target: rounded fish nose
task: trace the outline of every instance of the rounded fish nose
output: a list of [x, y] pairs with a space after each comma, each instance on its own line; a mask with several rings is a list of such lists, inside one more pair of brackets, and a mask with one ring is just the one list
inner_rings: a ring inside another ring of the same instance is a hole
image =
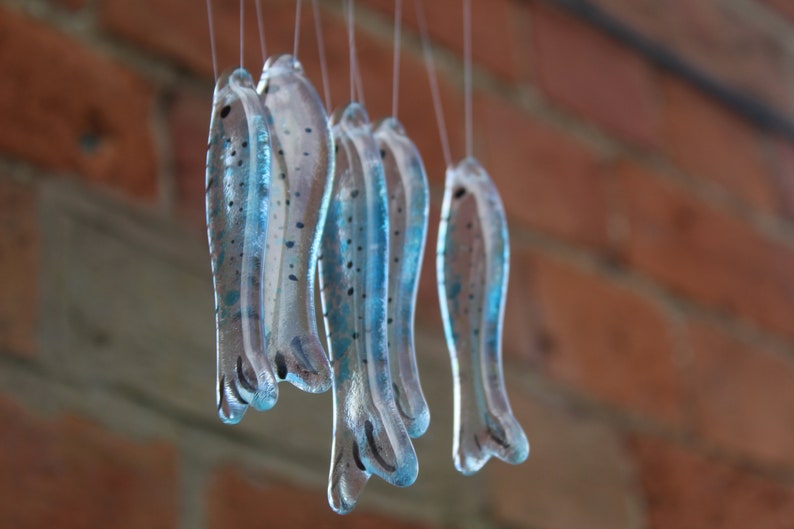
[[379, 122], [374, 129], [377, 132], [383, 131], [392, 132], [398, 135], [402, 136], [406, 136], [405, 130], [401, 122], [397, 118], [393, 117], [387, 117]]
[[487, 175], [485, 170], [476, 158], [469, 156], [460, 161], [455, 170], [469, 177], [479, 178]]
[[216, 98], [225, 89], [230, 86], [243, 87], [254, 89], [254, 84], [251, 75], [246, 69], [239, 67], [223, 72], [219, 77], [216, 83], [215, 92]]
[[289, 54], [284, 54], [277, 56], [268, 58], [263, 68], [257, 88], [258, 92], [263, 95], [270, 89], [268, 86], [269, 81], [274, 80], [278, 77], [283, 75], [296, 74], [303, 75], [304, 72], [302, 64], [293, 56]]
[[263, 69], [263, 77], [265, 72], [270, 72], [270, 75], [277, 75], [287, 73], [294, 73], [303, 74], [304, 70], [302, 64], [297, 58], [290, 54], [284, 54], [277, 56], [268, 58]]
[[369, 118], [367, 113], [363, 106], [359, 103], [354, 101], [343, 107], [338, 108], [334, 113], [332, 120], [333, 125], [339, 124], [349, 129], [361, 127], [369, 127]]

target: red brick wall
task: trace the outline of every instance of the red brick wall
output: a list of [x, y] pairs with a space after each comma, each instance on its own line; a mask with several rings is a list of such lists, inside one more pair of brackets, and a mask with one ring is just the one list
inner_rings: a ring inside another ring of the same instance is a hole
[[[203, 221], [203, 165], [213, 77], [204, 2], [181, 0], [8, 0], [0, 6], [0, 430], [0, 526], [12, 528], [408, 527], [567, 528], [793, 528], [794, 522], [794, 139], [762, 117], [794, 122], [794, 8], [783, 0], [590, 0], [599, 11], [570, 9], [582, 3], [551, 0], [473, 0], [475, 150], [504, 194], [514, 251], [504, 339], [509, 395], [533, 447], [528, 463], [514, 468], [495, 462], [475, 478], [462, 478], [451, 469], [450, 384], [429, 250], [420, 291], [418, 352], [433, 417], [428, 435], [417, 442], [421, 476], [414, 488], [402, 490], [372, 482], [355, 514], [339, 519], [324, 505], [331, 409], [329, 397], [296, 396], [287, 389], [276, 411], [247, 416], [239, 427], [223, 427], [214, 416], [212, 310]], [[424, 155], [433, 193], [432, 224], [437, 223], [444, 169], [411, 1], [405, 2], [400, 118]], [[387, 115], [391, 106], [392, 1], [359, 0], [357, 34], [366, 100], [372, 119]], [[459, 1], [427, 0], [427, 7], [454, 157], [463, 152], [461, 18]], [[347, 44], [341, 0], [321, 1], [334, 105], [344, 103], [348, 91]], [[263, 0], [268, 51], [278, 53], [292, 50], [294, 0]], [[214, 0], [219, 62], [224, 69], [238, 62], [238, 1]], [[319, 65], [310, 6], [304, 4], [300, 57], [319, 88]], [[255, 73], [261, 64], [253, 2], [247, 1], [246, 66]], [[716, 90], [703, 90], [693, 79], [708, 79]], [[743, 95], [727, 105], [719, 91]], [[630, 44], [624, 29], [649, 46]]]

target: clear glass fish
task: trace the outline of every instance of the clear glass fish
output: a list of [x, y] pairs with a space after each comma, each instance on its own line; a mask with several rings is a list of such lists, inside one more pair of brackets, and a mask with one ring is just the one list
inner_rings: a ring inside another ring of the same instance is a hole
[[395, 402], [404, 423], [411, 437], [420, 437], [428, 428], [430, 417], [429, 410], [421, 388], [416, 362], [414, 342], [414, 325], [416, 298], [427, 231], [429, 200], [428, 184], [422, 160], [415, 146], [398, 120], [392, 117], [381, 121], [374, 129], [374, 136], [378, 144], [385, 175], [388, 198], [389, 216], [389, 261], [387, 311], [388, 345]]
[[206, 173], [206, 205], [208, 234], [216, 307], [217, 373], [217, 405], [220, 418], [227, 423], [239, 423], [249, 404], [260, 410], [270, 409], [277, 400], [277, 386], [273, 372], [264, 353], [263, 302], [263, 281], [264, 235], [267, 229], [270, 176], [270, 151], [268, 130], [264, 109], [249, 73], [241, 68], [224, 74], [218, 79], [214, 93], [208, 145]]
[[331, 466], [329, 480], [329, 503], [337, 513], [346, 513], [352, 509], [370, 476], [374, 474], [396, 486], [410, 486], [417, 478], [418, 464], [411, 441], [394, 403], [387, 347], [387, 326], [386, 322], [389, 219], [385, 181], [378, 147], [372, 135], [366, 111], [357, 102], [335, 112], [332, 129], [336, 145], [336, 166], [332, 197], [321, 246], [320, 274], [322, 303], [333, 373], [334, 422]]
[[501, 354], [503, 316], [509, 268], [509, 240], [504, 210], [499, 194], [487, 173], [475, 158], [465, 158], [457, 166], [448, 168], [437, 247], [437, 270], [440, 305], [452, 366], [454, 390], [454, 427], [453, 456], [455, 467], [464, 474], [472, 474], [478, 471], [492, 455], [512, 464], [523, 462], [529, 454], [529, 444], [521, 427], [512, 414], [504, 385]]
[[270, 203], [265, 262], [265, 299], [264, 316], [267, 335], [266, 352], [280, 382], [285, 380], [305, 391], [316, 393], [328, 390], [331, 386], [331, 372], [329, 362], [316, 328], [314, 286], [318, 250], [329, 202], [334, 163], [332, 138], [327, 114], [315, 89], [304, 75], [301, 64], [290, 54], [267, 60], [257, 89], [268, 113], [272, 151], [272, 173], [270, 189]]

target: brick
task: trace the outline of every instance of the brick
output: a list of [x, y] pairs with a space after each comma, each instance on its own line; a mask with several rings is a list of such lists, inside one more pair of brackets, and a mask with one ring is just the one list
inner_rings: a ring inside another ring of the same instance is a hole
[[534, 43], [534, 59], [540, 86], [552, 100], [601, 125], [622, 138], [645, 147], [655, 146], [659, 141], [661, 105], [655, 84], [657, 80], [655, 72], [642, 58], [586, 24], [557, 9], [539, 3], [533, 8], [531, 29]]
[[421, 267], [419, 286], [417, 296], [416, 324], [441, 330], [442, 326], [439, 302], [436, 269], [436, 251], [438, 235], [438, 228], [440, 221], [440, 207], [431, 203], [428, 224], [428, 231], [423, 259]]
[[[154, 54], [162, 55], [191, 70], [208, 76], [212, 74], [212, 63], [207, 12], [203, 4], [199, 6], [189, 0], [172, 0], [165, 2], [154, 0], [108, 0], [100, 3], [99, 20], [107, 30]], [[221, 71], [238, 66], [240, 61], [240, 3], [236, 0], [217, 0], [212, 3], [213, 16], [218, 64]], [[262, 3], [266, 45], [269, 54], [278, 54], [292, 51], [295, 10], [294, 2], [283, 0]], [[244, 29], [244, 64], [257, 79], [263, 63], [260, 51], [257, 20], [253, 2], [247, 2]], [[309, 6], [303, 10], [302, 35], [313, 31]]]
[[791, 522], [794, 518], [794, 489], [752, 473], [702, 456], [692, 451], [654, 439], [640, 437], [632, 439], [630, 446], [636, 458], [640, 482], [645, 494], [649, 529], [692, 529], [710, 527], [724, 529], [743, 529], [749, 527], [756, 529], [779, 529], [791, 527]]
[[769, 6], [773, 9], [777, 11], [785, 16], [794, 20], [794, 7], [791, 3], [786, 0], [760, 0], [761, 3]]
[[594, 3], [607, 14], [625, 25], [649, 38], [659, 41], [664, 40], [664, 35], [669, 32], [670, 18], [669, 6], [653, 0], [636, 0], [632, 1], [620, 0], [595, 0]]
[[100, 55], [28, 16], [3, 8], [0, 15], [0, 62], [3, 72], [0, 82], [0, 112], [8, 123], [15, 125], [0, 129], [0, 150], [48, 169], [76, 172], [86, 181], [123, 191], [136, 197], [153, 198], [157, 192], [157, 166], [149, 119], [152, 109], [152, 90], [139, 78], [107, 57]]
[[499, 189], [508, 215], [520, 222], [557, 236], [598, 249], [606, 249], [608, 245], [606, 191], [598, 155], [589, 148], [555, 128], [529, 116], [522, 111], [493, 96], [478, 93], [476, 101], [476, 138], [483, 147], [485, 166]]
[[790, 336], [794, 335], [794, 307], [792, 296], [794, 284], [790, 271], [794, 265], [794, 253], [791, 249], [764, 236], [739, 220], [688, 195], [682, 189], [660, 182], [660, 176], [638, 165], [622, 164], [617, 170], [623, 190], [629, 227], [629, 234], [625, 250], [628, 263], [639, 271], [665, 284], [675, 292], [714, 309], [749, 319], [768, 329]]
[[[529, 57], [521, 43], [526, 30], [519, 15], [522, 4], [513, 0], [472, 0], [471, 7], [472, 60], [474, 64], [483, 66], [499, 76], [511, 80], [525, 79], [528, 73], [527, 64]], [[463, 41], [463, 11], [461, 2], [425, 2], [424, 7], [430, 39], [449, 49], [462, 58], [464, 50]], [[418, 36], [418, 20], [413, 2], [403, 2], [403, 28], [409, 28]], [[375, 9], [393, 19], [395, 7], [393, 0], [363, 0], [357, 4]], [[383, 35], [387, 40], [392, 35]]]
[[180, 215], [198, 235], [204, 235], [206, 231], [205, 202], [205, 178], [206, 148], [212, 100], [212, 95], [207, 91], [202, 92], [186, 89], [178, 89], [170, 98], [167, 112], [173, 160], [174, 187], [176, 194], [177, 208]]
[[667, 79], [663, 85], [666, 96], [666, 108], [664, 122], [664, 148], [676, 164], [689, 173], [715, 183], [739, 198], [760, 208], [768, 210], [776, 206], [770, 178], [771, 169], [763, 153], [760, 133], [740, 117], [691, 87], [677, 80]]
[[82, 9], [87, 5], [87, 0], [48, 0], [53, 4], [74, 12]]
[[503, 328], [503, 360], [508, 366], [512, 364], [520, 367], [530, 365], [534, 367], [543, 368], [542, 361], [548, 337], [542, 332], [538, 323], [540, 319], [540, 307], [536, 300], [526, 297], [534, 292], [534, 275], [524, 256], [525, 251], [514, 246], [511, 249], [510, 273], [508, 285]]
[[35, 351], [35, 322], [37, 307], [37, 282], [38, 230], [36, 214], [37, 210], [36, 194], [31, 186], [8, 180], [0, 180], [0, 290], [3, 294], [0, 298], [0, 352], [17, 356], [32, 356]]
[[633, 501], [633, 493], [625, 471], [628, 462], [620, 441], [612, 430], [591, 418], [545, 402], [540, 398], [513, 393], [511, 398], [516, 417], [525, 429], [531, 445], [530, 458], [520, 466], [511, 466], [498, 462], [492, 462], [482, 471], [487, 479], [487, 495], [494, 519], [504, 526], [552, 529], [583, 527], [591, 529], [625, 529], [636, 526], [631, 521], [630, 505]]
[[716, 0], [693, 2], [686, 0], [672, 0], [663, 6], [670, 12], [664, 41], [697, 68], [725, 83], [766, 101], [785, 111], [789, 109], [790, 99], [785, 66], [785, 44], [776, 41], [774, 37], [766, 31], [762, 23], [749, 21], [747, 11], [734, 8], [727, 2]]
[[[40, 188], [42, 247], [39, 337], [40, 347], [39, 359], [46, 369], [90, 393], [94, 388], [123, 388], [126, 393], [174, 413], [207, 421], [221, 429], [214, 403], [215, 373], [215, 335], [213, 293], [206, 242], [186, 237], [184, 229], [164, 220], [141, 215], [139, 208], [130, 208], [116, 201], [101, 200], [53, 182], [43, 182]], [[239, 425], [224, 431], [228, 435], [243, 436], [274, 451], [286, 450], [296, 462], [327, 461], [330, 426], [331, 391], [317, 396], [282, 386], [278, 406], [264, 415], [250, 411]], [[112, 415], [123, 421], [124, 413]], [[111, 415], [114, 408], [103, 407]]]
[[785, 140], [779, 139], [772, 143], [773, 158], [775, 166], [774, 178], [773, 179], [775, 189], [774, 194], [777, 199], [777, 203], [776, 207], [787, 219], [794, 219], [794, 143]]
[[516, 293], [530, 307], [524, 321], [514, 322], [521, 327], [531, 326], [536, 336], [530, 344], [505, 344], [509, 351], [533, 349], [538, 361], [551, 377], [597, 398], [633, 412], [678, 426], [683, 422], [683, 387], [677, 367], [668, 323], [657, 307], [625, 287], [613, 284], [605, 279], [532, 253], [515, 254], [513, 274], [527, 277], [528, 289]]
[[[157, 56], [164, 56], [179, 65], [207, 77], [213, 73], [207, 13], [203, 6], [199, 10], [191, 0], [172, 0], [165, 2], [154, 0], [109, 0], [100, 4], [100, 20], [108, 31]], [[325, 44], [334, 101], [346, 100], [348, 92], [348, 40], [344, 19], [321, 10]], [[240, 64], [240, 3], [236, 0], [219, 0], [212, 3], [218, 70], [224, 71]], [[262, 3], [266, 50], [268, 56], [292, 53], [294, 40], [295, 2], [288, 0], [276, 0]], [[299, 58], [322, 95], [316, 37], [311, 6], [305, 2], [301, 15]], [[253, 3], [246, 3], [246, 14], [244, 24], [244, 65], [257, 81], [264, 61], [261, 55], [257, 19]], [[358, 33], [357, 40], [362, 39], [360, 52], [366, 52], [366, 37]], [[343, 84], [344, 90], [335, 90]]]
[[343, 517], [335, 514], [327, 504], [326, 493], [323, 488], [307, 489], [283, 482], [275, 482], [252, 478], [236, 468], [225, 467], [218, 470], [208, 487], [206, 495], [208, 508], [208, 529], [219, 529], [233, 527], [247, 527], [251, 529], [275, 529], [301, 527], [321, 527], [325, 529], [360, 529], [372, 527], [380, 527], [386, 529], [403, 529], [429, 527], [420, 524], [396, 519], [358, 509]]
[[41, 236], [43, 241], [39, 263], [41, 283], [39, 336], [42, 362], [78, 385], [124, 387], [156, 402], [190, 413], [212, 413], [215, 355], [212, 287], [206, 243], [185, 237], [184, 230], [126, 207], [122, 203], [90, 197], [55, 182], [47, 182], [40, 185]]
[[175, 528], [177, 524], [177, 462], [173, 448], [162, 443], [143, 443], [126, 440], [82, 419], [66, 416], [55, 419], [41, 418], [4, 397], [0, 401], [0, 464], [0, 495], [2, 499], [4, 524], [19, 529], [54, 527], [65, 529], [86, 529], [98, 527], [112, 527], [121, 529], [154, 528]]
[[794, 455], [790, 449], [794, 441], [794, 361], [758, 347], [742, 343], [705, 325], [691, 324], [689, 332], [693, 353], [692, 375], [694, 398], [694, 408], [701, 437], [775, 466], [786, 465], [794, 468]]
[[[723, 83], [762, 99], [784, 111], [788, 110], [791, 98], [787, 93], [785, 45], [777, 40], [760, 21], [753, 21], [748, 10], [737, 9], [729, 2], [714, 0], [691, 2], [687, 0], [673, 0], [663, 3], [650, 0], [596, 0], [595, 3], [611, 16], [680, 58], [684, 62]], [[769, 3], [787, 4], [780, 8], [791, 10], [786, 0], [763, 0]]]

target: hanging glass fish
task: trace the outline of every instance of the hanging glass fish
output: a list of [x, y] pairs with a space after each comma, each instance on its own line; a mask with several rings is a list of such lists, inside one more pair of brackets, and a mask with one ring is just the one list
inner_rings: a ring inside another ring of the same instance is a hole
[[333, 371], [334, 422], [331, 466], [329, 480], [329, 503], [337, 513], [347, 513], [353, 508], [369, 477], [373, 474], [396, 486], [410, 486], [417, 478], [418, 464], [410, 439], [394, 403], [387, 347], [387, 326], [386, 322], [389, 218], [384, 175], [377, 145], [372, 135], [366, 111], [357, 102], [335, 112], [332, 129], [336, 145], [336, 166], [332, 197], [321, 246], [320, 274], [322, 302]]
[[447, 171], [437, 251], [437, 277], [442, 317], [451, 358], [454, 388], [454, 426], [453, 457], [456, 468], [465, 475], [476, 473], [493, 454], [506, 462], [516, 464], [525, 460], [530, 452], [527, 438], [512, 413], [505, 390], [501, 362], [502, 328], [509, 267], [509, 241], [504, 209], [497, 190], [487, 173], [474, 158], [468, 157]]
[[416, 297], [427, 230], [429, 199], [428, 184], [420, 155], [399, 121], [392, 117], [382, 121], [374, 128], [374, 136], [379, 146], [387, 189], [389, 213], [389, 261], [387, 311], [388, 345], [394, 394], [396, 405], [410, 436], [415, 438], [423, 435], [429, 425], [430, 413], [421, 388], [416, 363], [414, 340], [414, 324]]
[[267, 335], [266, 352], [280, 382], [285, 380], [305, 391], [316, 393], [328, 390], [331, 386], [331, 372], [327, 356], [318, 336], [315, 314], [314, 285], [318, 249], [330, 197], [334, 163], [332, 139], [327, 114], [313, 86], [304, 75], [301, 64], [290, 54], [267, 60], [258, 88], [268, 115], [273, 156], [265, 266], [265, 299], [264, 316]]
[[249, 404], [260, 410], [270, 409], [277, 400], [277, 386], [273, 372], [264, 353], [264, 330], [262, 321], [264, 237], [267, 228], [270, 163], [269, 137], [264, 108], [255, 89], [252, 78], [246, 70], [240, 68], [219, 77], [215, 88], [210, 128], [206, 172], [206, 198], [208, 234], [215, 298], [217, 357], [217, 405], [220, 418], [226, 423], [236, 423], [241, 419]]

